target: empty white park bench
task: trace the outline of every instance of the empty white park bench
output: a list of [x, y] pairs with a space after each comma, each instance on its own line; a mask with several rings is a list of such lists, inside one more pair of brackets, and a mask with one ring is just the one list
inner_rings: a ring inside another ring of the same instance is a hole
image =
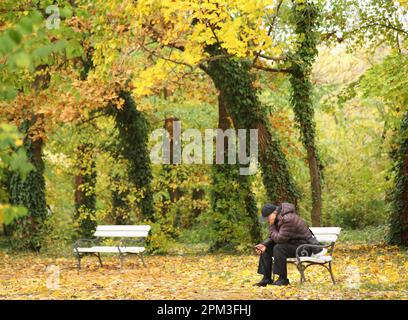
[[[332, 267], [333, 255], [335, 244], [341, 231], [341, 227], [312, 227], [310, 229], [320, 243], [320, 245], [305, 244], [298, 247], [296, 253], [296, 258], [288, 258], [287, 261], [289, 263], [295, 264], [300, 274], [300, 281], [301, 285], [306, 280], [305, 275], [305, 271], [309, 266], [313, 265], [317, 265], [321, 266], [325, 268], [329, 271], [333, 284], [336, 284], [334, 277]], [[312, 249], [315, 248], [320, 248], [324, 250], [316, 254], [309, 255], [309, 251], [306, 249]]]
[[[145, 250], [144, 244], [151, 227], [147, 225], [102, 225], [97, 227], [94, 236], [97, 239], [80, 239], [75, 242], [74, 247], [74, 252], [76, 255], [78, 262], [77, 266], [79, 271], [81, 267], [81, 260], [84, 255], [95, 255], [98, 259], [101, 266], [103, 266], [101, 257], [101, 253], [118, 253], [120, 260], [120, 266], [122, 269], [125, 256], [132, 254], [135, 254], [139, 256], [144, 266], [146, 267], [143, 257], [143, 253]], [[119, 238], [119, 244], [115, 246], [111, 245], [101, 245], [100, 242], [107, 238]]]

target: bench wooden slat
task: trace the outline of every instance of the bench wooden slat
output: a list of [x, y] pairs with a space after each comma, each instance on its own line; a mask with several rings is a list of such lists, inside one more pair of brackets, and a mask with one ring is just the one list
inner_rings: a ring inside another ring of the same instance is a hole
[[[84, 248], [77, 248], [78, 252], [83, 253], [119, 253], [119, 250], [117, 246], [92, 246], [94, 247]], [[145, 247], [120, 247], [120, 251], [123, 253], [140, 253], [145, 251]]]
[[341, 228], [339, 227], [310, 227], [311, 231], [317, 236], [318, 235], [339, 235], [341, 231]]
[[336, 236], [338, 235], [325, 235], [315, 234], [316, 238], [319, 242], [327, 243], [336, 242], [338, 237]]
[[[318, 256], [304, 257], [300, 257], [300, 261], [305, 262], [306, 262], [325, 263], [333, 260], [331, 256], [326, 256], [322, 255], [324, 256]], [[297, 259], [295, 258], [288, 258], [287, 261], [293, 263], [297, 262]]]
[[96, 231], [150, 231], [151, 227], [152, 226], [146, 225], [100, 225], [99, 227], [98, 225]]
[[136, 230], [132, 231], [123, 230], [97, 230], [94, 234], [95, 237], [147, 237], [149, 232], [147, 231]]

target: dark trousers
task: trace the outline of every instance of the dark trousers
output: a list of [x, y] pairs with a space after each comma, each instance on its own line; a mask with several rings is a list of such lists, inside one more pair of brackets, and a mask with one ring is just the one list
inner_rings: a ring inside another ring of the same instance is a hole
[[287, 263], [286, 259], [296, 257], [296, 250], [299, 245], [289, 244], [276, 244], [272, 243], [272, 244], [266, 246], [266, 251], [260, 255], [258, 270], [258, 273], [264, 275], [264, 278], [271, 279], [272, 271], [272, 265], [273, 267], [273, 273], [282, 277], [287, 278]]

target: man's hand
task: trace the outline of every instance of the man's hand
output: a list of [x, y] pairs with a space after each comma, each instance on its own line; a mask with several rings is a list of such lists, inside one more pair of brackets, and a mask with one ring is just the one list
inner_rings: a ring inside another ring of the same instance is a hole
[[258, 254], [261, 254], [265, 252], [266, 250], [266, 246], [262, 244], [259, 244], [255, 246], [255, 249]]
[[277, 211], [274, 212], [268, 216], [269, 225], [273, 225], [275, 223], [277, 214]]

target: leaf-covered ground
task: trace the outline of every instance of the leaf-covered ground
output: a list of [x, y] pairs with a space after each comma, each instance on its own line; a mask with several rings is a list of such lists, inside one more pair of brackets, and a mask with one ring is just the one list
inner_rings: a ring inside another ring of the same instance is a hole
[[13, 255], [0, 252], [0, 299], [408, 299], [408, 252], [394, 247], [378, 245], [359, 245], [347, 246], [343, 244], [336, 249], [334, 264], [334, 269], [338, 284], [333, 286], [326, 270], [317, 266], [307, 270], [308, 282], [302, 286], [298, 285], [299, 276], [294, 266], [289, 266], [289, 276], [292, 286], [258, 288], [251, 285], [261, 277], [256, 272], [258, 258], [254, 255], [226, 255], [146, 256], [148, 268], [144, 268], [136, 257], [127, 258], [124, 270], [120, 270], [118, 258], [113, 256], [104, 258], [105, 267], [99, 267], [96, 258], [91, 257], [83, 259], [83, 269], [77, 273], [75, 258], [51, 258], [39, 255]]

